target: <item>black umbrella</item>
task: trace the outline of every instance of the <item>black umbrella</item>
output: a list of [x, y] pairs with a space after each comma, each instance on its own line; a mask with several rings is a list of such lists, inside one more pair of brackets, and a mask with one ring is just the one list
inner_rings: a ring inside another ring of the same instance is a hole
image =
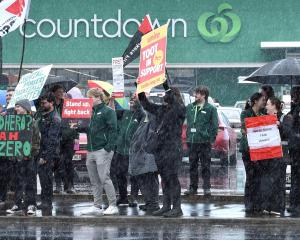
[[245, 79], [245, 81], [251, 81], [260, 83], [265, 84], [280, 84], [284, 85], [285, 84], [296, 85], [300, 85], [300, 59], [296, 58], [286, 58], [288, 59], [283, 59], [275, 61], [273, 61], [264, 65], [251, 74], [250, 76]]
[[48, 77], [46, 82], [43, 88], [42, 94], [43, 93], [44, 93], [51, 90], [52, 87], [56, 85], [61, 85], [64, 89], [67, 92], [78, 84], [78, 82], [74, 80], [65, 78], [66, 77], [59, 76], [55, 76], [57, 77]]

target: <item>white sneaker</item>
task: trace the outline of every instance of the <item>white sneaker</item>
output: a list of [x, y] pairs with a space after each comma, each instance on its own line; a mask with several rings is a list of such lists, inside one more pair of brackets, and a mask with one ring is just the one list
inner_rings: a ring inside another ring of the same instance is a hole
[[36, 207], [33, 205], [29, 205], [27, 209], [27, 215], [35, 215], [36, 213]]
[[80, 214], [81, 215], [103, 215], [103, 210], [97, 207], [93, 206], [89, 208], [81, 211]]
[[119, 213], [119, 211], [117, 207], [115, 206], [110, 206], [102, 213], [105, 215], [115, 215]]
[[11, 214], [19, 213], [22, 212], [22, 209], [20, 208], [16, 205], [14, 205], [11, 209], [7, 209], [6, 212], [6, 213]]

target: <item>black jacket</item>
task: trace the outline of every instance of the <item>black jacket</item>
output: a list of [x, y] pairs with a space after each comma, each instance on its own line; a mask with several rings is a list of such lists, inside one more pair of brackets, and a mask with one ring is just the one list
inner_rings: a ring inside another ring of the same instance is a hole
[[145, 93], [139, 93], [139, 99], [141, 104], [145, 110], [155, 115], [157, 123], [156, 123], [159, 129], [158, 138], [158, 150], [155, 155], [157, 165], [160, 172], [164, 171], [167, 174], [173, 174], [177, 173], [179, 168], [182, 156], [182, 126], [184, 122], [186, 110], [183, 102], [179, 102], [175, 97], [174, 93], [171, 89], [166, 92], [166, 96], [164, 97], [168, 99], [168, 104], [159, 105], [152, 103], [150, 103], [146, 97]]
[[56, 111], [54, 110], [55, 111], [45, 114], [41, 115], [41, 119], [39, 121], [39, 126], [41, 134], [40, 152], [39, 157], [45, 159], [46, 161], [50, 161], [55, 160], [59, 158], [60, 147], [61, 133], [61, 119]]

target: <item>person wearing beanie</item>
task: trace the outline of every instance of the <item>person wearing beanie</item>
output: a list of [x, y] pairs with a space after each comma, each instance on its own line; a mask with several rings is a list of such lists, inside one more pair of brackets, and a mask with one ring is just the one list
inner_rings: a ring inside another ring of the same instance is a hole
[[[12, 208], [5, 211], [9, 214], [23, 213], [24, 209], [27, 215], [34, 215], [36, 212], [36, 174], [37, 176], [36, 167], [36, 158], [39, 152], [40, 144], [40, 133], [37, 122], [33, 118], [33, 124], [32, 126], [33, 130], [32, 141], [32, 145], [30, 157], [18, 158], [16, 160], [16, 167], [15, 171], [16, 179], [16, 186], [14, 204]], [[25, 99], [16, 102], [14, 110], [16, 115], [31, 115], [31, 105], [29, 100]], [[23, 194], [23, 188], [24, 190], [24, 197]]]

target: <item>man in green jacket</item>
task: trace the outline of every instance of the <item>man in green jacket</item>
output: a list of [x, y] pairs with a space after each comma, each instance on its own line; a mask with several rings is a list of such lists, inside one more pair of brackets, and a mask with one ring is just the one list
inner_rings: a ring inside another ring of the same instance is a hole
[[[116, 205], [116, 195], [114, 187], [110, 177], [110, 167], [113, 155], [113, 151], [115, 148], [115, 143], [117, 128], [117, 119], [115, 111], [108, 107], [103, 101], [103, 93], [97, 88], [88, 90], [87, 96], [93, 100], [93, 111], [89, 127], [86, 129], [88, 141], [87, 148], [88, 151], [86, 164], [91, 183], [93, 189], [94, 201], [94, 206], [82, 212], [81, 214], [106, 215], [113, 215], [118, 213], [118, 209]], [[104, 189], [108, 199], [109, 206], [103, 213], [102, 206], [102, 197], [103, 189]]]
[[195, 89], [195, 102], [187, 106], [187, 142], [189, 149], [190, 175], [190, 189], [184, 193], [187, 195], [192, 195], [197, 194], [198, 182], [198, 164], [199, 158], [201, 163], [203, 183], [204, 195], [208, 196], [211, 194], [210, 189], [210, 176], [211, 154], [211, 147], [214, 143], [217, 135], [218, 129], [218, 116], [216, 108], [212, 105], [208, 103], [209, 92], [208, 88], [204, 86], [201, 86]]
[[119, 126], [119, 130], [117, 144], [116, 152], [114, 158], [114, 164], [113, 168], [115, 172], [118, 187], [119, 191], [119, 198], [116, 205], [127, 204], [133, 207], [137, 204], [133, 202], [135, 201], [138, 193], [138, 189], [137, 184], [134, 177], [130, 179], [131, 183], [131, 194], [134, 200], [129, 204], [127, 193], [127, 180], [129, 161], [129, 150], [133, 136], [139, 125], [144, 116], [144, 113], [142, 109], [139, 105], [138, 100], [133, 95], [130, 100], [130, 110], [124, 110]]

